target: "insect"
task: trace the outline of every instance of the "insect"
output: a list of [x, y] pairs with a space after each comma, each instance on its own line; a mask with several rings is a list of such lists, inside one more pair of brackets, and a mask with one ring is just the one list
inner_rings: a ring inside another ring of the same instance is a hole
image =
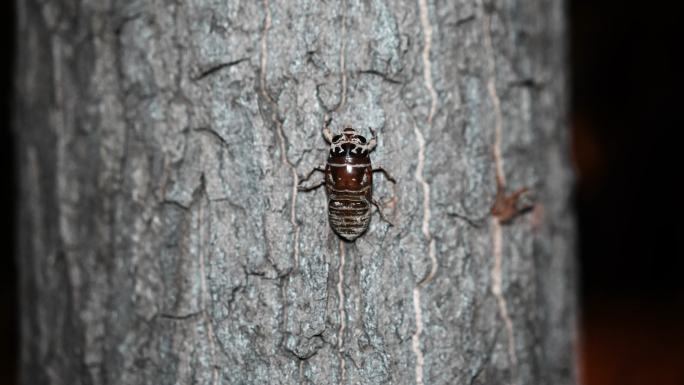
[[[378, 202], [373, 199], [372, 194], [373, 172], [383, 172], [392, 183], [397, 183], [383, 167], [373, 169], [369, 154], [377, 146], [377, 137], [375, 131], [371, 129], [372, 138], [368, 141], [352, 127], [347, 127], [339, 134], [333, 136], [329, 126], [330, 121], [326, 121], [323, 133], [324, 138], [330, 145], [329, 155], [325, 166], [316, 167], [301, 180], [299, 191], [311, 191], [325, 184], [328, 201], [328, 217], [331, 228], [342, 238], [349, 241], [353, 241], [366, 231], [370, 223], [371, 211], [371, 204], [376, 206], [382, 218], [391, 225], [390, 221], [385, 218]], [[300, 186], [316, 171], [324, 172], [324, 180], [308, 187]]]

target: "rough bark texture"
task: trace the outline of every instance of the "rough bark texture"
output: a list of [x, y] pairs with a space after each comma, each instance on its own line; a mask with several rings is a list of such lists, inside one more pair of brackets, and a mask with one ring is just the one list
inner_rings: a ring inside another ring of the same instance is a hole
[[[286, 1], [162, 0], [138, 1], [70, 0], [54, 1], [18, 0], [18, 45], [16, 115], [21, 186], [19, 253], [22, 333], [21, 372], [24, 384], [573, 384], [575, 299], [572, 217], [567, 198], [571, 187], [565, 120], [563, 2], [548, 0], [403, 0]], [[354, 243], [342, 243], [327, 226], [325, 192], [297, 193], [298, 177], [325, 160], [327, 149], [320, 133], [325, 116], [332, 116], [334, 128], [349, 123], [366, 134], [369, 126], [378, 130], [380, 143], [372, 161], [389, 169], [399, 182], [394, 187], [381, 177], [375, 180], [375, 196], [390, 202], [386, 208], [394, 228], [374, 217], [369, 231]], [[498, 185], [509, 193], [522, 186], [533, 190], [535, 208], [505, 224], [490, 215]]]

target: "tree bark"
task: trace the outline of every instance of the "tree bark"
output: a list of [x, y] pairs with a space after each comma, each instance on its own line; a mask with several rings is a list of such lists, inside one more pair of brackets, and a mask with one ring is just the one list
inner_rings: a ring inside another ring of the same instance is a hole
[[[25, 384], [574, 384], [575, 295], [572, 215], [568, 200], [572, 181], [568, 158], [563, 2], [548, 0], [489, 0], [198, 1], [19, 0], [15, 119], [20, 175], [19, 255], [21, 308], [21, 377]], [[320, 131], [327, 116], [338, 130], [348, 123], [368, 135], [367, 126], [378, 130], [379, 144], [371, 158], [398, 178], [395, 186], [382, 177], [375, 180], [375, 196], [387, 203], [384, 208], [394, 227], [374, 215], [369, 231], [353, 243], [342, 242], [327, 226], [325, 191], [297, 192], [299, 177], [326, 160], [327, 148]], [[523, 186], [529, 189], [518, 202], [510, 195]]]

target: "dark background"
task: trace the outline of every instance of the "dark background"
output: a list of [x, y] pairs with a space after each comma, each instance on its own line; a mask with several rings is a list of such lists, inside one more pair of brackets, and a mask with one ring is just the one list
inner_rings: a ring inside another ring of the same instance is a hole
[[[684, 385], [684, 288], [679, 258], [684, 256], [679, 237], [684, 237], [681, 214], [680, 157], [679, 131], [683, 128], [681, 87], [684, 68], [679, 52], [683, 45], [677, 34], [679, 13], [671, 6], [654, 1], [635, 4], [623, 1], [570, 0], [569, 15], [571, 25], [572, 147], [578, 179], [575, 194], [579, 235], [579, 258], [581, 269], [581, 327], [580, 358], [584, 385]], [[16, 189], [15, 163], [11, 125], [12, 55], [15, 38], [13, 1], [2, 1], [0, 7], [0, 22], [3, 58], [0, 70], [0, 154], [2, 187], [0, 240], [5, 250], [0, 271], [0, 385], [15, 383], [17, 340], [16, 264], [13, 257]]]
[[13, 58], [15, 33], [14, 28], [14, 0], [0, 0], [0, 52], [5, 52], [0, 57], [0, 204], [0, 241], [3, 251], [0, 255], [1, 260], [0, 267], [0, 385], [12, 385], [16, 383], [15, 376], [18, 352], [17, 323], [17, 315], [16, 264], [14, 260], [14, 236], [16, 185], [13, 136], [10, 130], [11, 123]]
[[684, 290], [682, 264], [678, 261], [684, 254], [680, 238], [684, 238], [682, 219], [681, 159], [684, 154], [679, 138], [684, 127], [682, 115], [682, 77], [684, 66], [680, 52], [683, 46], [679, 31], [684, 23], [674, 5], [658, 1], [649, 2], [570, 0], [573, 152], [578, 173], [578, 182], [575, 194], [579, 234], [579, 253], [581, 269], [583, 339], [581, 360], [585, 385], [684, 385]]

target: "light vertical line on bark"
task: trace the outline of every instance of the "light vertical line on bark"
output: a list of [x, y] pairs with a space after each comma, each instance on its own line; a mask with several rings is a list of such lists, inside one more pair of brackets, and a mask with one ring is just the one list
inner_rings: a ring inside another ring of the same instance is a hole
[[508, 313], [506, 300], [502, 293], [502, 227], [498, 218], [492, 218], [492, 237], [494, 260], [491, 275], [492, 284], [491, 289], [496, 298], [500, 315], [504, 322], [508, 338], [508, 352], [511, 363], [515, 368], [517, 365], [517, 358], [515, 350], [515, 344], [513, 326], [512, 321]]
[[[491, 76], [487, 83], [487, 88], [494, 108], [495, 118], [495, 130], [493, 150], [496, 171], [495, 171], [497, 187], [502, 189], [506, 184], [501, 149], [502, 123], [502, 116], [499, 97], [496, 88], [494, 75]], [[487, 37], [486, 40], [490, 40]]]
[[260, 68], [260, 89], [262, 96], [273, 104], [275, 103], [266, 89], [266, 70], [268, 62], [267, 41], [267, 35], [271, 27], [271, 23], [270, 0], [263, 0], [262, 5], [263, 3], [265, 14], [264, 24], [260, 43], [261, 47]]
[[267, 38], [271, 25], [272, 21], [270, 9], [270, 0], [263, 0], [263, 4], [265, 12], [265, 17], [261, 40], [260, 81], [260, 91], [263, 97], [271, 104], [272, 112], [271, 119], [276, 128], [276, 133], [281, 154], [281, 162], [290, 169], [293, 178], [290, 217], [290, 221], [294, 229], [293, 254], [295, 264], [294, 268], [295, 272], [299, 267], [299, 237], [300, 229], [296, 219], [296, 208], [298, 189], [298, 177], [295, 166], [291, 163], [287, 157], [285, 139], [282, 124], [277, 116], [278, 106], [276, 102], [269, 93], [266, 84], [266, 71], [268, 64], [268, 51]]
[[214, 385], [218, 384], [218, 370], [216, 362], [216, 356], [214, 340], [215, 337], [212, 323], [208, 311], [208, 304], [211, 298], [208, 290], [208, 286], [206, 277], [205, 246], [209, 244], [208, 239], [208, 234], [206, 231], [204, 223], [205, 218], [204, 213], [204, 206], [200, 201], [199, 210], [199, 230], [201, 242], [199, 263], [200, 271], [200, 284], [201, 296], [200, 298], [202, 311], [202, 315], [207, 331], [207, 337], [210, 353], [210, 357], [212, 369], [212, 384]]
[[347, 34], [347, 28], [346, 24], [347, 20], [347, 2], [346, 0], [342, 2], [342, 6], [344, 10], [342, 17], [342, 39], [340, 53], [340, 58], [341, 84], [341, 94], [340, 101], [338, 105], [335, 109], [336, 112], [345, 106], [346, 102], [347, 76], [346, 71], [346, 60]]
[[340, 384], [343, 384], [346, 376], [346, 370], [344, 362], [343, 350], [344, 346], [344, 333], [346, 326], [346, 313], [344, 307], [344, 302], [345, 298], [344, 293], [344, 272], [346, 253], [344, 241], [340, 240], [339, 243], [339, 252], [340, 258], [338, 270], [338, 282], [337, 286], [339, 302], [338, 307], [338, 312], [340, 319], [340, 326], [338, 332], [338, 339], [337, 343], [338, 347], [338, 352], [340, 363]]
[[[423, 192], [423, 211], [422, 232], [428, 243], [428, 253], [431, 264], [430, 272], [413, 288], [413, 298], [416, 329], [412, 339], [412, 349], [416, 357], [415, 377], [417, 385], [423, 385], [424, 365], [424, 355], [419, 344], [423, 329], [421, 302], [421, 289], [433, 279], [437, 271], [438, 265], [437, 263], [435, 241], [432, 236], [429, 229], [431, 215], [430, 206], [430, 184], [424, 179], [425, 153], [426, 142], [423, 135], [416, 124], [414, 131], [419, 146], [418, 163], [415, 175], [416, 181], [421, 184]], [[418, 0], [418, 4], [424, 40], [424, 45], [422, 55], [424, 84], [430, 96], [430, 107], [427, 118], [427, 126], [431, 126], [437, 105], [437, 95], [433, 83], [430, 58], [432, 39], [432, 26], [429, 19], [429, 12], [427, 0]]]
[[497, 188], [502, 188], [506, 185], [503, 158], [501, 152], [502, 130], [503, 120], [500, 100], [496, 88], [496, 64], [490, 29], [490, 17], [484, 8], [484, 4], [482, 4], [483, 13], [482, 20], [483, 36], [486, 53], [488, 76], [487, 85], [487, 89], [494, 108], [495, 125], [494, 138], [493, 153], [495, 164], [495, 169]]
[[430, 282], [434, 277], [437, 271], [438, 265], [436, 257], [435, 242], [430, 232], [429, 226], [431, 217], [430, 200], [430, 191], [431, 191], [429, 183], [424, 179], [425, 149], [426, 144], [423, 135], [417, 127], [414, 127], [414, 131], [419, 146], [418, 163], [415, 174], [415, 179], [421, 184], [423, 192], [423, 211], [422, 232], [424, 236], [429, 242], [428, 253], [431, 263], [431, 267], [426, 277], [422, 279], [419, 285], [423, 286]]
[[429, 12], [427, 0], [418, 0], [420, 16], [424, 39], [424, 45], [422, 54], [424, 83], [430, 95], [431, 103], [427, 120], [429, 125], [431, 124], [437, 105], [437, 94], [435, 90], [432, 77], [431, 64], [430, 59], [433, 29], [429, 19]]
[[[495, 166], [495, 174], [497, 189], [497, 193], [505, 191], [506, 182], [504, 168], [504, 162], [501, 149], [503, 120], [500, 99], [496, 89], [496, 63], [490, 28], [491, 19], [482, 2], [481, 7], [483, 12], [482, 21], [483, 37], [488, 67], [488, 73], [487, 89], [494, 108], [495, 126], [494, 134], [493, 155]], [[502, 289], [502, 262], [503, 258], [502, 233], [502, 225], [499, 218], [493, 217], [491, 226], [493, 255], [494, 259], [491, 274], [491, 290], [497, 301], [498, 309], [505, 326], [507, 334], [508, 353], [512, 374], [517, 368], [517, 355], [515, 349], [515, 339], [513, 323], [507, 309], [507, 302]], [[512, 384], [516, 384], [515, 375], [512, 375]]]
[[416, 366], [415, 368], [416, 384], [423, 385], [423, 379], [424, 357], [420, 347], [420, 338], [423, 328], [420, 294], [420, 287], [416, 286], [413, 290], [413, 298], [416, 328], [415, 332], [412, 338], [412, 349], [416, 357]]

